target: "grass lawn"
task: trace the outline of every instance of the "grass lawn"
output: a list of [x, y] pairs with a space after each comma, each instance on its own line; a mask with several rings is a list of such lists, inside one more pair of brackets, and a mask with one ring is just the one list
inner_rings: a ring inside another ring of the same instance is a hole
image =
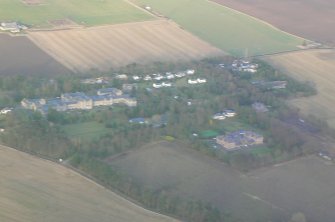
[[25, 4], [20, 0], [0, 0], [0, 21], [19, 21], [25, 24], [31, 25], [34, 27], [50, 27], [49, 21], [60, 19], [70, 19], [79, 24], [91, 26], [96, 25], [121, 23], [139, 21], [143, 21], [153, 19], [150, 15], [129, 4], [122, 0], [41, 0], [42, 4], [38, 5], [31, 5], [29, 6]]
[[101, 136], [107, 132], [108, 132], [108, 130], [104, 125], [97, 122], [84, 122], [86, 123], [81, 123], [66, 125], [62, 128], [68, 136], [72, 139], [79, 139], [83, 140], [88, 141], [99, 138]]
[[249, 16], [245, 15], [233, 10], [206, 0], [170, 0], [166, 1], [156, 0], [132, 0], [140, 6], [147, 5], [151, 6], [154, 11], [157, 11], [172, 19], [184, 28], [206, 41], [219, 48], [235, 56], [244, 56], [246, 51], [251, 55], [276, 52], [295, 49], [297, 45], [301, 44], [303, 40], [285, 33], [274, 28]]

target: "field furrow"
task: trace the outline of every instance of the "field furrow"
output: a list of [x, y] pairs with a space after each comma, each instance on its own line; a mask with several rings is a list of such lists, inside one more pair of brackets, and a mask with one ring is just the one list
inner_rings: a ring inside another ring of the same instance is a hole
[[222, 51], [199, 39], [191, 34], [179, 28], [175, 23], [164, 20], [155, 21], [123, 24], [82, 29], [62, 30], [43, 32], [30, 32], [28, 37], [43, 50], [67, 67], [75, 71], [85, 72], [91, 69], [98, 69], [106, 71], [113, 67], [118, 67], [133, 63], [146, 63], [156, 61], [174, 61], [200, 59], [211, 56], [224, 55]]

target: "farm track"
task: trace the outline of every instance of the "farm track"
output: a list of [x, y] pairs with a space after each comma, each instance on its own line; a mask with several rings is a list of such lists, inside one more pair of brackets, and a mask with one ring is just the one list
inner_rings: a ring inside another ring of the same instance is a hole
[[155, 20], [157, 21], [131, 23], [97, 27], [82, 29], [30, 32], [28, 36], [34, 43], [58, 61], [68, 68], [74, 71], [84, 72], [93, 69], [97, 69], [106, 71], [113, 67], [123, 66], [132, 63], [144, 63], [156, 61], [168, 61], [191, 60], [220, 55], [224, 54], [222, 51], [201, 40], [189, 33], [179, 28], [175, 23], [165, 20]]

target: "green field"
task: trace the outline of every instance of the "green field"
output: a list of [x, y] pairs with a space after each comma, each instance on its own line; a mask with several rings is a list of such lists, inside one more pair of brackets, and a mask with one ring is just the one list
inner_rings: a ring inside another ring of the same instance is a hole
[[72, 139], [78, 139], [88, 141], [95, 139], [97, 139], [108, 131], [106, 127], [104, 125], [97, 122], [84, 122], [86, 123], [81, 123], [65, 125], [63, 129], [68, 136]]
[[148, 14], [122, 0], [40, 0], [42, 3], [38, 5], [26, 5], [20, 0], [0, 0], [0, 21], [19, 21], [25, 24], [35, 27], [50, 27], [49, 21], [61, 19], [69, 19], [80, 25], [86, 25], [90, 26], [94, 25], [111, 24], [149, 20], [153, 18]]
[[211, 2], [206, 0], [171, 0], [167, 1], [155, 0], [132, 0], [141, 6], [146, 5], [151, 6], [153, 11], [158, 12], [170, 18], [189, 31], [206, 41], [223, 50], [236, 56], [244, 56], [248, 50], [248, 55], [263, 54], [295, 49], [297, 45], [301, 44], [303, 40], [278, 30], [266, 24], [251, 17]]

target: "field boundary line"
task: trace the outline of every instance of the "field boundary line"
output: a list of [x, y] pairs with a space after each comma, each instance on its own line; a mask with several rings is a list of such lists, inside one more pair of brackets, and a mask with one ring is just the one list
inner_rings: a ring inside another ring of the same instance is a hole
[[148, 10], [145, 9], [140, 6], [129, 0], [123, 0], [123, 1], [136, 8], [156, 18], [160, 18], [158, 16]]
[[94, 26], [67, 27], [63, 28], [58, 28], [52, 29], [54, 28], [36, 29], [31, 29], [27, 30], [28, 35], [29, 33], [30, 32], [43, 32], [62, 31], [81, 30], [91, 30], [104, 28], [121, 26], [130, 25], [135, 25], [140, 24], [160, 22], [165, 21], [169, 22], [167, 19], [157, 18], [156, 19], [143, 21], [127, 22], [123, 23], [111, 24], [106, 24]]
[[264, 54], [249, 56], [247, 56], [251, 58], [266, 57], [278, 55], [282, 55], [289, 54], [297, 52], [311, 51], [328, 50], [334, 50], [335, 48], [335, 47], [321, 47], [323, 48], [318, 48], [302, 49], [291, 50], [285, 51], [272, 53]]

